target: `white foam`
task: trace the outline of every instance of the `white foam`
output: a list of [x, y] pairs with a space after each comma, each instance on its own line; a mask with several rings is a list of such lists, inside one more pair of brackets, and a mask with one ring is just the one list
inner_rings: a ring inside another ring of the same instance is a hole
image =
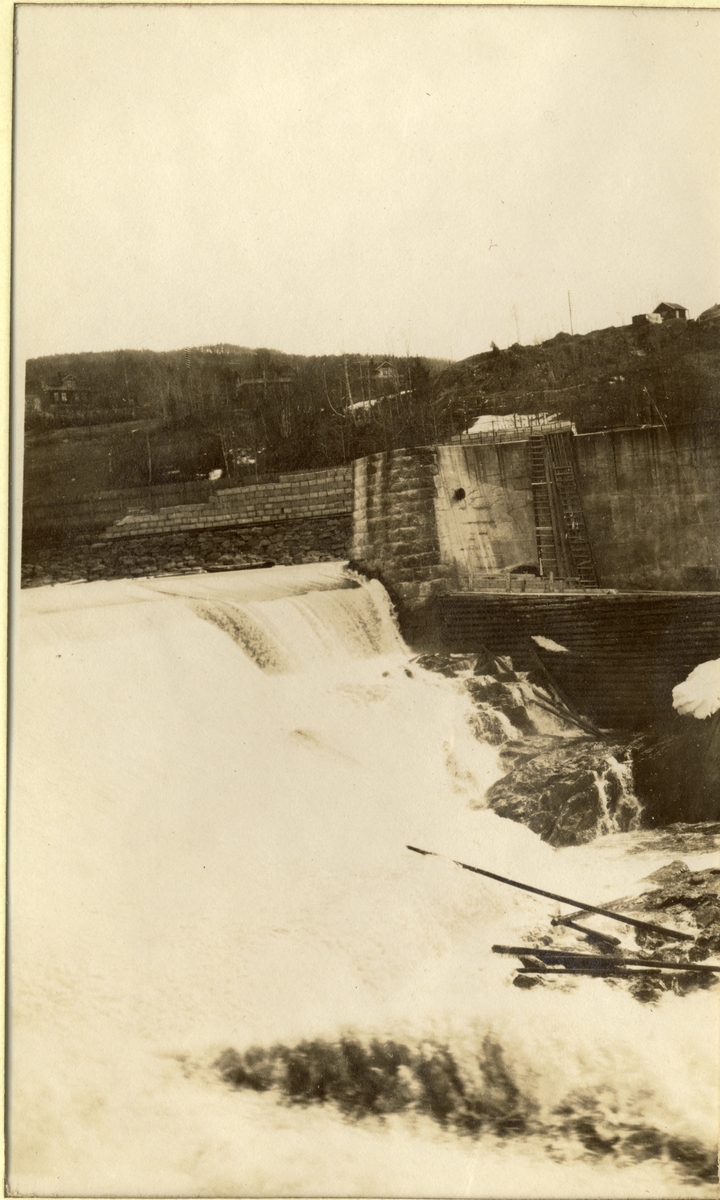
[[[514, 1195], [530, 1180], [536, 1195], [683, 1195], [673, 1171], [651, 1164], [618, 1177], [611, 1167], [578, 1168], [570, 1183], [540, 1145], [515, 1143], [516, 1150], [451, 1137], [426, 1122], [349, 1127], [333, 1112], [286, 1111], [270, 1100], [232, 1094], [207, 1067], [220, 1050], [316, 1036], [335, 1038], [343, 1030], [446, 1041], [470, 1061], [488, 1032], [499, 1040], [509, 1066], [546, 1115], [568, 1095], [598, 1097], [605, 1110], [685, 1136], [713, 1137], [716, 1091], [716, 1004], [706, 993], [647, 1009], [594, 979], [567, 992], [525, 993], [511, 987], [512, 966], [489, 948], [535, 926], [547, 928], [557, 906], [404, 849], [408, 842], [591, 902], [624, 894], [649, 865], [629, 852], [594, 870], [591, 847], [557, 853], [526, 829], [482, 808], [483, 794], [502, 771], [497, 750], [474, 739], [468, 725], [468, 699], [460, 684], [411, 666], [381, 586], [345, 589], [338, 569], [295, 568], [269, 572], [33, 590], [20, 596], [21, 653], [16, 670], [10, 822], [12, 991], [11, 1185], [22, 1194], [189, 1195], [307, 1194]], [[276, 670], [262, 670], [243, 648], [247, 620], [277, 652]]]

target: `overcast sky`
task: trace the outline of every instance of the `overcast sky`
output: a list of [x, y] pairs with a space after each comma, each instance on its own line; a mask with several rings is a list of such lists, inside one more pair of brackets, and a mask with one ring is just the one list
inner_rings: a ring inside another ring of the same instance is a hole
[[304, 353], [409, 353], [455, 358], [569, 329], [568, 290], [576, 333], [625, 322], [664, 299], [685, 304], [692, 316], [720, 299], [720, 12], [664, 10], [357, 7], [20, 7], [18, 19], [15, 184], [15, 312], [18, 355], [136, 347], [159, 349], [224, 342]]

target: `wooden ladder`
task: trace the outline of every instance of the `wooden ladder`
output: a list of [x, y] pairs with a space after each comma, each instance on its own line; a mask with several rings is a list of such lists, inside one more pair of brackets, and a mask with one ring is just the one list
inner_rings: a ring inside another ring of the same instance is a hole
[[538, 558], [541, 575], [557, 577], [562, 574], [557, 552], [557, 531], [555, 526], [550, 486], [547, 471], [544, 436], [540, 434], [533, 434], [530, 439], [531, 463], [531, 479]]
[[578, 485], [570, 433], [551, 433], [546, 436], [546, 446], [562, 510], [565, 539], [575, 576], [581, 584], [592, 587], [598, 587], [598, 580]]
[[[532, 478], [538, 551], [543, 575], [555, 569], [559, 575], [575, 580], [584, 586], [597, 587], [598, 581], [577, 480], [570, 433], [556, 433], [536, 434], [531, 437]], [[551, 566], [551, 555], [548, 545], [548, 535], [552, 536], [555, 567]]]

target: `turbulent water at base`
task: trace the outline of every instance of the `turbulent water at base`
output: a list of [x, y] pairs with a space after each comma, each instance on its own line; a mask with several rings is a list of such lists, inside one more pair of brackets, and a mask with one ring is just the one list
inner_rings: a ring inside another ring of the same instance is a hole
[[[641, 879], [678, 856], [693, 870], [718, 865], [710, 836], [672, 841], [672, 831], [611, 834], [574, 848], [554, 849], [525, 827], [483, 807], [485, 793], [504, 774], [500, 746], [478, 737], [477, 712], [462, 681], [425, 670], [410, 658], [380, 584], [357, 586], [334, 564], [231, 574], [37, 588], [20, 597], [12, 738], [10, 1186], [23, 1195], [344, 1195], [530, 1197], [716, 1196], [709, 1166], [717, 1128], [717, 1001], [713, 989], [641, 1004], [622, 986], [589, 977], [526, 991], [513, 986], [513, 961], [491, 953], [491, 945], [548, 933], [559, 906], [406, 850], [411, 843], [598, 905], [631, 893]], [[281, 1088], [238, 1087], [251, 1048], [265, 1081], [290, 1062], [298, 1088]], [[599, 794], [613, 786], [628, 791], [627, 770], [615, 761], [596, 773]], [[328, 1088], [309, 1097], [300, 1086], [321, 1059]], [[376, 1104], [383, 1072], [394, 1080], [385, 1104]], [[349, 1092], [336, 1083], [351, 1064]]]

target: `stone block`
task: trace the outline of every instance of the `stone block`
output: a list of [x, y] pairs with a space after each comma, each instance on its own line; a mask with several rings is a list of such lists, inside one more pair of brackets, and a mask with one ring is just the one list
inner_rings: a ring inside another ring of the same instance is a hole
[[399, 583], [394, 586], [394, 590], [398, 596], [398, 598], [406, 603], [410, 604], [418, 597], [419, 587], [422, 586], [415, 583]]
[[405, 556], [403, 560], [403, 565], [414, 569], [425, 568], [438, 565], [438, 553], [433, 549], [423, 551]]
[[442, 594], [448, 589], [444, 580], [432, 580], [416, 584], [415, 599], [422, 601], [427, 600], [433, 596]]
[[428, 538], [419, 536], [411, 540], [395, 541], [391, 542], [391, 551], [393, 556], [399, 558], [410, 557], [417, 554], [429, 552], [434, 549], [432, 542]]

